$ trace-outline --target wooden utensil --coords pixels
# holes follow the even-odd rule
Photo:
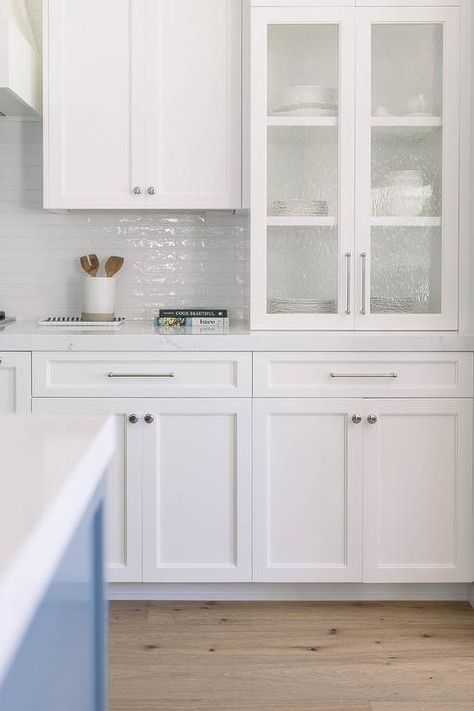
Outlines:
[[[107,277],[113,277],[120,271],[122,267],[124,262],[124,258],[116,256],[110,256],[105,265],[105,269]]]
[[[91,254],[89,255],[85,255],[80,258],[80,262],[83,269],[88,275],[92,277],[96,277],[100,266],[99,260],[96,254]]]

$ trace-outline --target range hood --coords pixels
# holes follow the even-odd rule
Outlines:
[[[0,0],[0,114],[16,117],[21,116],[38,116],[41,111],[41,93],[40,58],[34,40],[28,15],[23,0]]]

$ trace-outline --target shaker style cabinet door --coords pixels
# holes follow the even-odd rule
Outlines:
[[[241,0],[62,0],[45,0],[44,42],[45,46],[45,208],[101,208],[232,209],[241,207]]]
[[[361,546],[362,494],[361,470],[362,434],[361,400],[297,399],[255,399],[254,407],[254,582],[361,582]]]
[[[268,329],[354,329],[353,283],[354,255],[354,79],[355,10],[350,8],[260,7],[252,10],[251,148],[252,328]]]
[[[459,8],[393,8],[357,9],[357,55],[356,228],[356,328],[380,330],[457,329],[458,321],[459,161]]]
[[[249,399],[161,399],[151,403],[144,425],[143,464],[144,468],[143,509],[144,582],[242,582],[251,580],[251,406]]]
[[[142,551],[141,546],[142,530],[141,507],[142,467],[142,448],[141,441],[143,428],[138,414],[144,410],[140,400],[127,399],[75,398],[33,398],[33,413],[64,415],[76,414],[113,416],[115,421],[117,450],[108,473],[106,504],[106,565],[108,582],[142,582]],[[138,419],[135,424],[129,422],[129,416],[136,414]]]
[[[415,400],[364,400],[365,411],[372,420],[364,422],[364,559],[364,581],[374,583],[411,583],[472,582],[474,566],[472,514],[472,399],[445,399]]]
[[[241,0],[147,0],[145,33],[146,79],[145,143],[146,147],[146,203],[148,208],[227,209],[239,208],[241,204]]]
[[[45,166],[44,203],[45,208],[130,208],[145,207],[144,186],[144,160],[145,146],[143,133],[144,119],[144,0],[44,0],[44,36],[45,56],[44,79],[44,162]]]
[[[29,353],[9,352],[0,353],[0,413],[10,413],[27,414],[31,412],[31,357]]]

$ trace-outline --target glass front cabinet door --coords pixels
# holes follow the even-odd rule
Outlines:
[[[365,8],[255,7],[252,19],[252,188],[251,209],[252,249],[252,327],[265,329],[456,330],[458,325],[459,117],[459,10],[455,8]]]

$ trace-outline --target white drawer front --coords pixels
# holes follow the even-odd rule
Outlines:
[[[473,354],[459,353],[297,353],[255,353],[254,358],[254,395],[260,397],[388,397],[473,397]]]
[[[251,397],[252,387],[252,365],[250,353],[125,353],[46,353],[33,354],[33,394],[37,397],[245,397]]]

